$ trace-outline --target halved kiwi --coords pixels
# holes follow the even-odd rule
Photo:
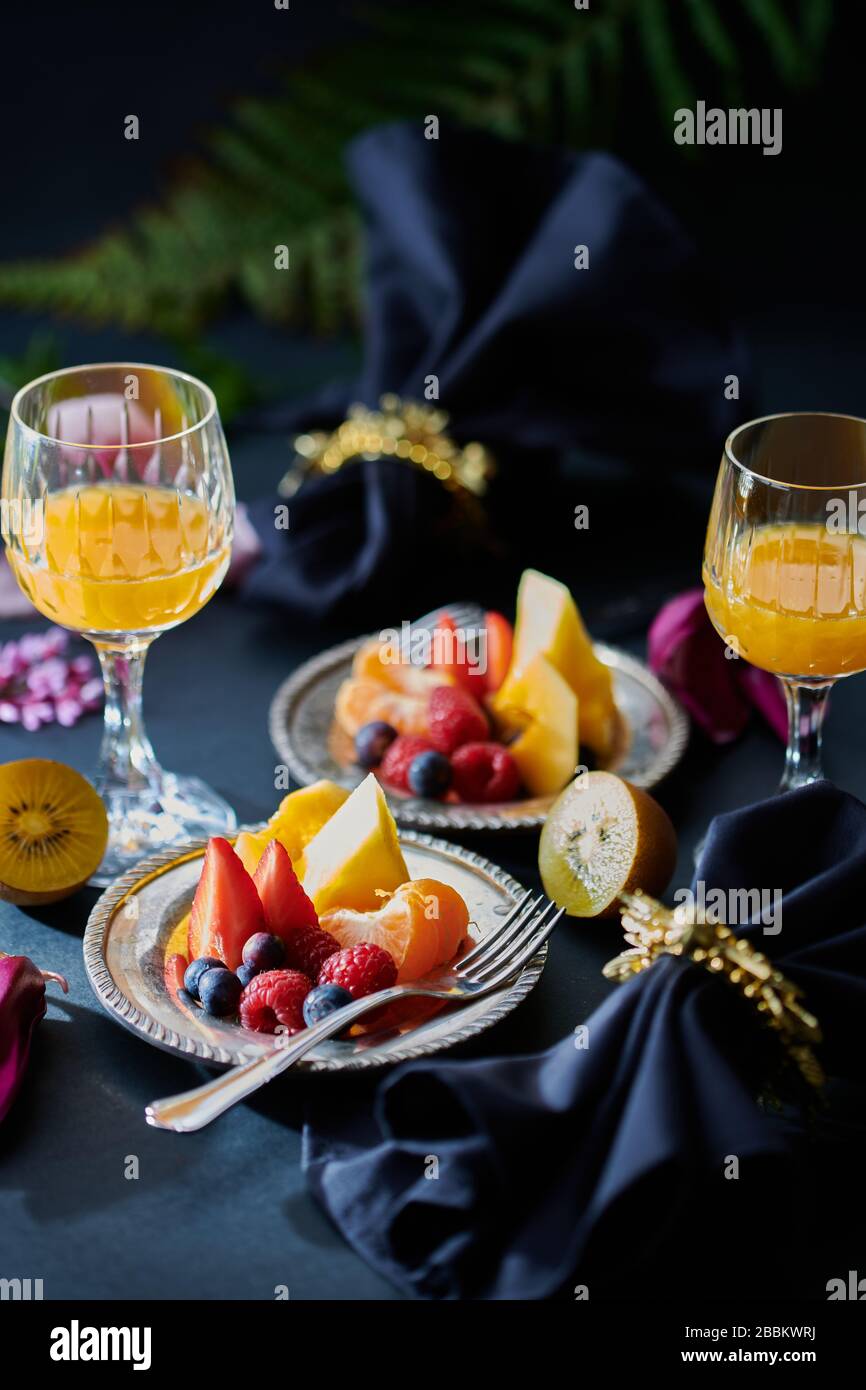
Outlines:
[[[103,858],[108,840],[108,820],[104,804],[90,783],[75,770],[59,762],[42,759],[26,759],[0,765],[0,899],[22,906],[48,904],[70,895],[90,878]]]
[[[676,865],[677,849],[676,833],[665,811],[648,793],[610,772],[595,771],[579,775],[556,800],[542,829],[539,851],[539,868],[546,893],[571,916],[581,918],[615,916],[620,893],[639,889],[658,897],[668,885]]]

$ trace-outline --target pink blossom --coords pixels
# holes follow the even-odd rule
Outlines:
[[[0,722],[19,724],[30,733],[53,721],[67,727],[75,724],[84,712],[98,709],[102,698],[102,681],[94,675],[94,658],[83,654],[68,659],[64,654],[68,645],[68,633],[54,626],[43,633],[29,633],[16,640],[0,645]]]

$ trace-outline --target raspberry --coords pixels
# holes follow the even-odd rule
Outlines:
[[[427,714],[430,739],[435,749],[444,754],[449,755],[462,745],[486,739],[489,731],[486,717],[475,699],[459,686],[440,686],[433,689],[430,697]]]
[[[284,940],[286,964],[290,969],[299,971],[313,981],[317,980],[322,966],[328,957],[340,950],[340,943],[332,934],[318,927],[302,926],[287,935]]]
[[[416,735],[399,735],[389,746],[382,759],[378,771],[381,778],[393,787],[408,793],[410,789],[408,781],[409,766],[418,754],[432,749],[432,745],[427,738]]]
[[[452,757],[453,786],[463,801],[480,803],[512,800],[520,789],[520,774],[512,756],[504,746],[490,742],[475,742],[462,745]]]
[[[291,1035],[305,1028],[303,1017],[303,1002],[312,987],[311,979],[298,971],[289,969],[267,971],[255,977],[244,989],[240,999],[239,1012],[243,1026],[258,1032],[275,1033],[279,1025]]]
[[[326,959],[318,978],[318,985],[335,984],[347,989],[354,999],[359,999],[377,991],[388,988],[396,982],[397,970],[393,957],[383,948],[368,942],[364,942],[342,950]]]

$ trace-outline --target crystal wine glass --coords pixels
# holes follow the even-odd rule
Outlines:
[[[98,653],[105,684],[104,734],[94,784],[106,803],[110,825],[107,853],[93,882],[104,884],[148,853],[185,840],[235,830],[237,821],[231,807],[201,780],[167,773],[158,765],[142,719],[142,679],[146,654],[155,637],[195,615],[218,589],[229,563],[235,496],[228,454],[213,392],[201,382],[181,372],[140,364],[109,363],[74,367],[41,377],[20,390],[12,403],[3,471],[3,535],[10,564],[23,591],[43,616],[90,639]]]
[[[866,420],[831,413],[789,413],[763,418],[740,426],[726,440],[706,537],[703,571],[706,606],[714,625],[735,655],[781,677],[788,703],[789,733],[781,791],[821,778],[821,736],[828,695],[835,680],[866,668]]]

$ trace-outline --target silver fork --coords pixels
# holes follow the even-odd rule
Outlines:
[[[483,630],[485,613],[479,604],[471,602],[442,605],[412,622],[401,640],[400,646],[401,658],[405,661],[409,661],[413,632],[423,631],[432,634],[435,630],[438,620],[446,614],[451,617],[456,629],[463,632],[479,632]]]
[[[542,947],[563,915],[564,909],[555,910],[555,904],[525,892],[505,919],[452,966],[416,982],[394,986],[357,1000],[291,1038],[274,1051],[231,1069],[208,1083],[178,1095],[152,1102],[146,1109],[146,1122],[155,1127],[183,1132],[196,1131],[282,1073],[321,1042],[343,1031],[347,1026],[371,1010],[397,999],[411,996],[445,1000],[452,1003],[472,1002],[498,989],[515,977]]]

